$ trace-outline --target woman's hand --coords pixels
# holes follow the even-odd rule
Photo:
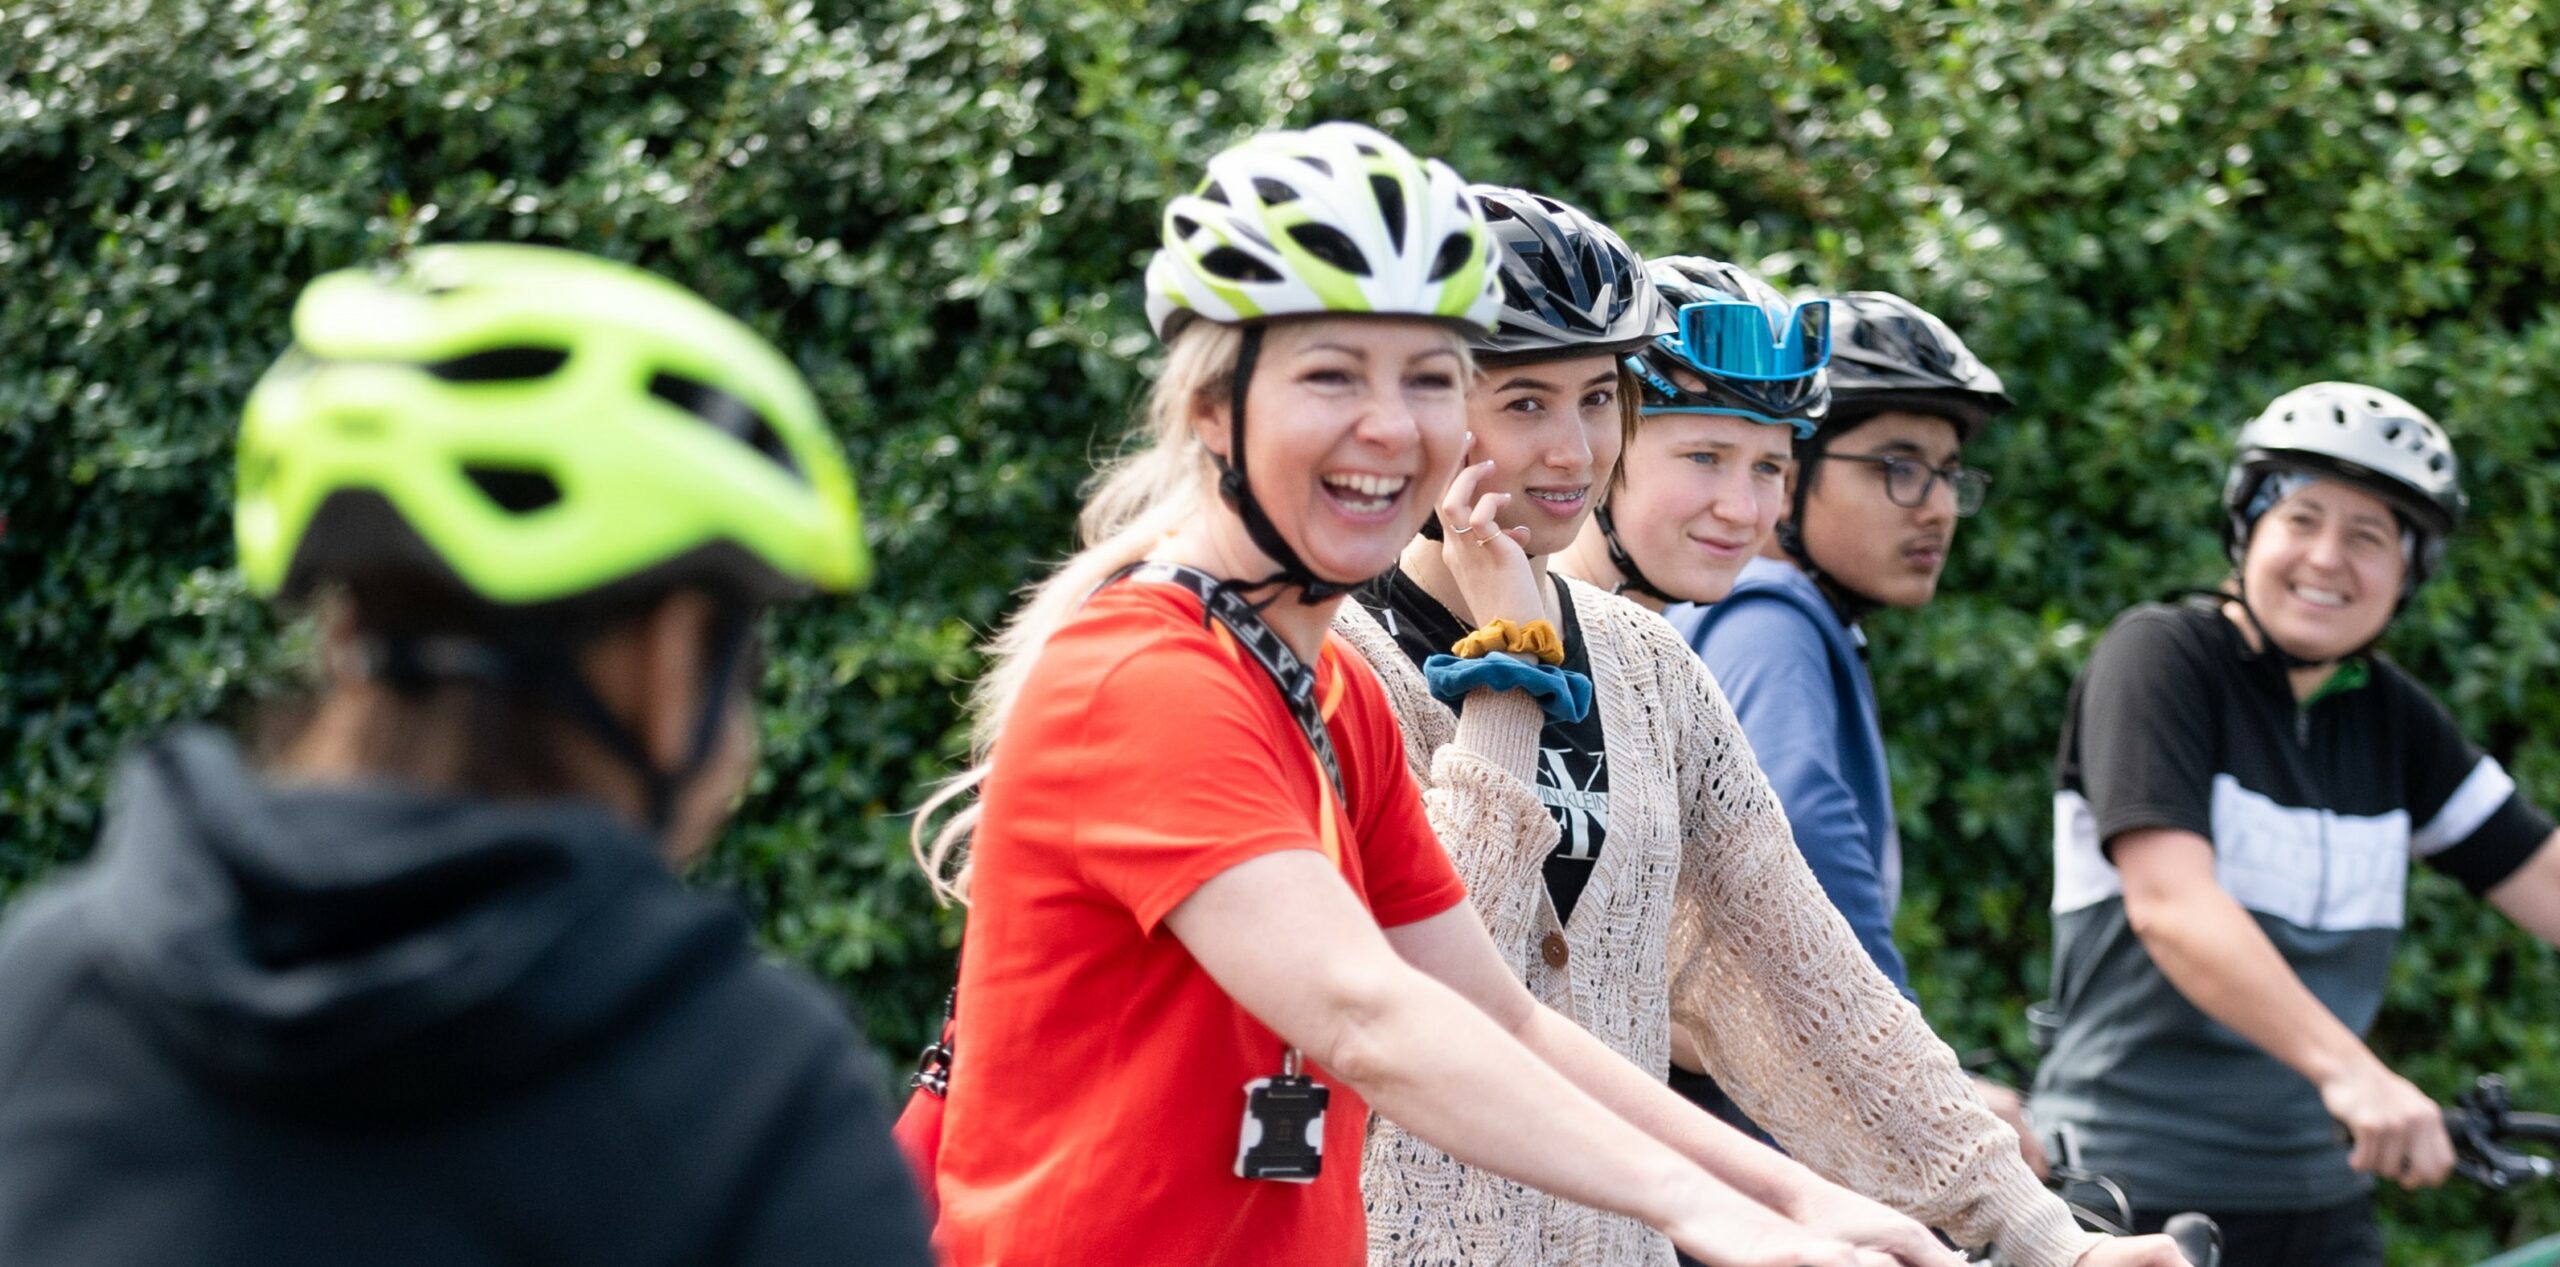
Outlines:
[[[2391,1180],[2407,1188],[2439,1187],[2452,1172],[2456,1157],[2437,1102],[2373,1058],[2351,1064],[2345,1072],[2319,1084],[2323,1105],[2350,1133],[2354,1144],[2348,1161],[2352,1169]]]
[[[2076,1261],[2075,1267],[2192,1267],[2169,1237],[2156,1235],[2108,1239],[2094,1246]]]
[[[1878,1261],[1901,1267],[1964,1267],[1965,1258],[1944,1246],[1920,1223],[1865,1197],[1826,1182],[1807,1185],[1788,1212],[1804,1228],[1839,1239],[1876,1255]]]
[[[1695,1218],[1668,1226],[1664,1230],[1683,1252],[1708,1267],[1901,1267],[1898,1260],[1889,1255],[1862,1249],[1851,1242],[1798,1225],[1752,1202],[1735,1200],[1714,1203],[1714,1207],[1700,1210]]]
[[[1442,558],[1455,580],[1474,626],[1481,628],[1500,618],[1523,624],[1546,617],[1546,606],[1523,546],[1529,534],[1525,528],[1504,529],[1497,521],[1498,512],[1512,499],[1509,493],[1478,491],[1495,466],[1491,460],[1464,465],[1452,481],[1437,510],[1443,532]],[[1474,453],[1471,435],[1467,453]]]

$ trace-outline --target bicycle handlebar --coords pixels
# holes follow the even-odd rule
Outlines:
[[[2445,1110],[2444,1121],[2457,1153],[2456,1172],[2492,1191],[2507,1191],[2529,1182],[2546,1181],[2560,1175],[2560,1161],[2508,1146],[2508,1141],[2560,1148],[2560,1116],[2513,1110],[2508,1089],[2498,1074],[2480,1075],[2473,1088],[2457,1098],[2456,1106]]]
[[[2162,1231],[2171,1238],[2181,1253],[2193,1267],[2219,1267],[2222,1253],[2222,1238],[2218,1227],[2210,1217],[2199,1213],[2182,1213],[2167,1220]]]

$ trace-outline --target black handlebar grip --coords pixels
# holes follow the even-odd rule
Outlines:
[[[2191,1212],[2176,1215],[2167,1220],[2162,1231],[2173,1240],[2182,1254],[2193,1267],[2221,1267],[2222,1238],[2218,1226],[2209,1216]]]

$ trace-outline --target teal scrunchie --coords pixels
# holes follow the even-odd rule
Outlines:
[[[1428,658],[1422,668],[1431,693],[1442,702],[1456,703],[1475,690],[1523,690],[1538,700],[1549,722],[1576,722],[1588,715],[1594,689],[1588,676],[1555,666],[1531,663],[1500,654],[1464,659],[1449,654],[1436,654]]]

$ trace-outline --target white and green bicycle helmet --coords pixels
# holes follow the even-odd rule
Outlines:
[[[1148,317],[1159,336],[1169,339],[1191,317],[1229,323],[1292,315],[1359,313],[1437,318],[1489,334],[1501,309],[1492,241],[1476,202],[1456,173],[1438,160],[1420,159],[1375,129],[1351,123],[1325,123],[1307,130],[1261,133],[1216,155],[1196,192],[1173,199],[1164,213],[1162,245],[1146,272]]]

